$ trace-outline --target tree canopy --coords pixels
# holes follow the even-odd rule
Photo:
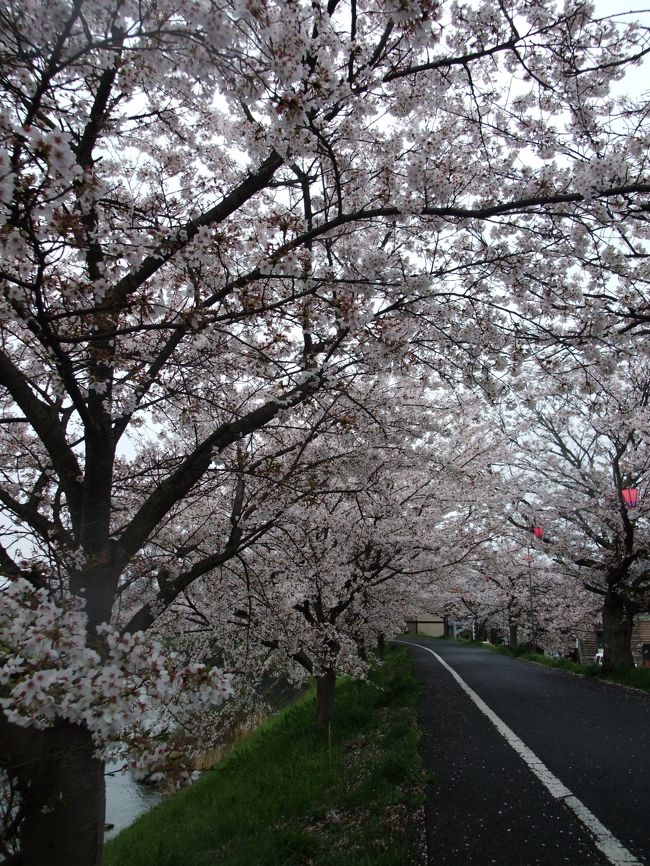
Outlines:
[[[40,653],[49,651],[102,701],[114,693],[80,663],[111,667],[117,642],[154,624],[194,586],[218,585],[221,569],[264,538],[269,546],[291,507],[297,534],[317,532],[326,496],[311,508],[302,470],[338,431],[386,429],[378,394],[394,390],[403,405],[433,405],[418,421],[435,426],[435,393],[495,401],[533,359],[542,373],[615,363],[616,353],[643,352],[650,312],[647,289],[648,143],[647,105],[611,95],[610,86],[650,51],[647,27],[594,18],[591,5],[577,0],[558,6],[533,0],[464,3],[433,0],[143,0],[4,0],[0,6],[0,178],[2,263],[0,273],[0,505],[6,530],[0,561],[11,599],[39,619],[55,606],[74,631],[32,648],[23,632],[7,637],[17,619],[2,620],[2,762],[24,793],[23,863],[101,862],[103,739],[84,717],[81,700],[59,700],[52,720],[24,698]],[[81,758],[63,779],[53,756],[70,741]],[[274,477],[293,488],[294,503],[279,499]],[[71,796],[45,812],[53,790],[67,790]],[[115,668],[129,702],[129,672],[120,662]]]

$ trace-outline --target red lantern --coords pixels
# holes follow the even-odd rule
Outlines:
[[[634,488],[626,489],[621,491],[625,504],[628,509],[636,508],[638,504],[638,490]]]
[[[534,527],[533,528],[533,532],[536,538],[539,539],[543,538],[544,534],[544,527],[542,526],[536,526]]]

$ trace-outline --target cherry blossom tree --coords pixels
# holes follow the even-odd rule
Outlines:
[[[646,117],[639,107],[610,100],[608,86],[649,51],[643,28],[590,20],[588,4],[569,1],[562,9],[529,0],[471,4],[417,0],[332,0],[312,3],[239,0],[33,0],[0,5],[3,105],[0,116],[1,268],[0,353],[2,478],[0,498],[8,535],[0,554],[4,577],[3,599],[16,615],[3,620],[2,758],[27,799],[22,841],[23,864],[100,864],[103,832],[102,727],[91,720],[103,700],[127,701],[134,675],[155,695],[168,661],[158,660],[149,672],[129,668],[128,641],[148,647],[133,635],[239,544],[239,531],[230,520],[212,561],[178,567],[184,545],[175,545],[165,566],[163,535],[199,515],[195,496],[224,453],[321,394],[338,394],[368,373],[409,367],[435,384],[463,381],[493,394],[529,351],[544,355],[570,343],[605,340],[622,347],[646,327],[644,236],[648,185]],[[160,585],[153,608],[116,630],[125,584],[150,572],[146,560],[155,550]],[[44,657],[50,657],[58,702],[21,703]],[[70,626],[38,643],[11,625],[55,616]],[[124,678],[117,695],[109,671]]]
[[[599,606],[591,594],[576,582],[567,580],[565,575],[558,572],[555,563],[538,550],[530,554],[526,545],[507,537],[501,537],[498,548],[491,547],[495,539],[482,550],[480,566],[447,577],[437,588],[438,607],[450,618],[466,619],[471,617],[476,637],[487,639],[491,629],[500,632],[508,646],[514,647],[523,644],[563,653],[587,619],[594,620]]]
[[[285,518],[240,565],[243,571],[238,605],[234,613],[235,641],[258,642],[274,651],[273,664],[297,663],[317,679],[316,717],[320,725],[327,726],[333,717],[336,675],[365,676],[370,652],[382,636],[401,631],[405,608],[411,601],[413,586],[439,566],[429,520],[424,520],[417,489],[407,484],[392,456],[391,463],[360,474],[337,487],[339,492],[318,497],[317,503],[292,509]]]
[[[650,610],[650,544],[647,501],[642,497],[637,507],[629,509],[622,492],[631,488],[644,493],[650,468],[648,397],[650,393],[650,374],[646,360],[621,356],[614,370],[593,363],[570,376],[558,375],[548,379],[540,393],[531,393],[513,412],[506,412],[513,443],[518,449],[508,470],[520,475],[526,492],[512,520],[530,531],[531,517],[545,525],[543,547],[565,577],[601,597],[605,648],[604,670],[634,666],[630,642],[634,615]]]
[[[317,719],[323,727],[332,721],[336,675],[365,676],[371,651],[385,636],[401,631],[405,611],[419,592],[426,592],[440,571],[460,562],[478,547],[477,528],[481,503],[476,501],[476,481],[486,473],[487,454],[494,454],[479,422],[470,437],[460,423],[471,420],[470,406],[456,397],[451,406],[444,406],[444,394],[433,395],[422,388],[418,401],[412,402],[417,387],[413,383],[393,375],[389,394],[379,381],[372,393],[366,382],[363,396],[349,390],[327,409],[328,425],[322,416],[311,425],[308,441],[302,439],[300,464],[288,443],[294,440],[295,429],[285,431],[285,448],[274,448],[272,486],[268,486],[268,445],[260,433],[249,440],[250,455],[242,464],[247,479],[239,497],[248,535],[256,540],[198,582],[159,620],[160,627],[177,636],[199,630],[223,650],[236,669],[250,668],[254,659],[259,669],[286,670],[294,679],[313,674],[317,683]],[[471,533],[467,533],[467,512],[474,513]],[[219,531],[211,539],[216,545]]]

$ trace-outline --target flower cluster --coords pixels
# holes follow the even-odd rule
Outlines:
[[[44,589],[36,589],[25,580],[19,579],[2,589],[3,605],[0,615],[0,705],[10,722],[26,727],[46,728],[58,717],[83,725],[92,733],[99,750],[122,739],[128,730],[147,713],[154,715],[160,705],[174,704],[191,710],[223,701],[231,692],[230,676],[217,669],[201,664],[184,665],[174,654],[165,652],[158,643],[142,633],[120,635],[111,625],[101,626],[95,646],[90,646],[85,614],[79,601],[71,597],[55,603]]]

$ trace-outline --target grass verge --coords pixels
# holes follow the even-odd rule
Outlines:
[[[532,651],[523,645],[513,649],[506,645],[489,644],[478,640],[457,639],[459,643],[466,644],[479,647],[513,657],[564,670],[580,675],[596,678],[608,682],[612,682],[645,691],[650,693],[650,668],[636,668],[629,670],[621,670],[607,674],[604,673],[601,665],[591,664],[586,666],[565,658],[556,658]],[[418,635],[418,640],[434,643],[441,640],[454,640],[450,638],[434,638],[426,636]]]
[[[594,664],[583,666],[568,659],[558,659],[521,648],[514,650],[506,646],[494,646],[489,647],[498,652],[538,663],[550,667],[562,669],[574,673],[616,683],[650,692],[650,668],[636,668],[628,670],[621,670],[607,674],[603,672],[602,667]]]
[[[311,694],[269,721],[194,785],[153,809],[105,846],[105,866],[273,866],[415,866],[421,862],[423,787],[424,780],[417,715],[418,685],[411,672],[410,659],[403,648],[389,648],[386,663],[372,672],[368,682],[341,681],[337,687],[337,711],[330,735],[317,729],[314,722],[314,698]]]

